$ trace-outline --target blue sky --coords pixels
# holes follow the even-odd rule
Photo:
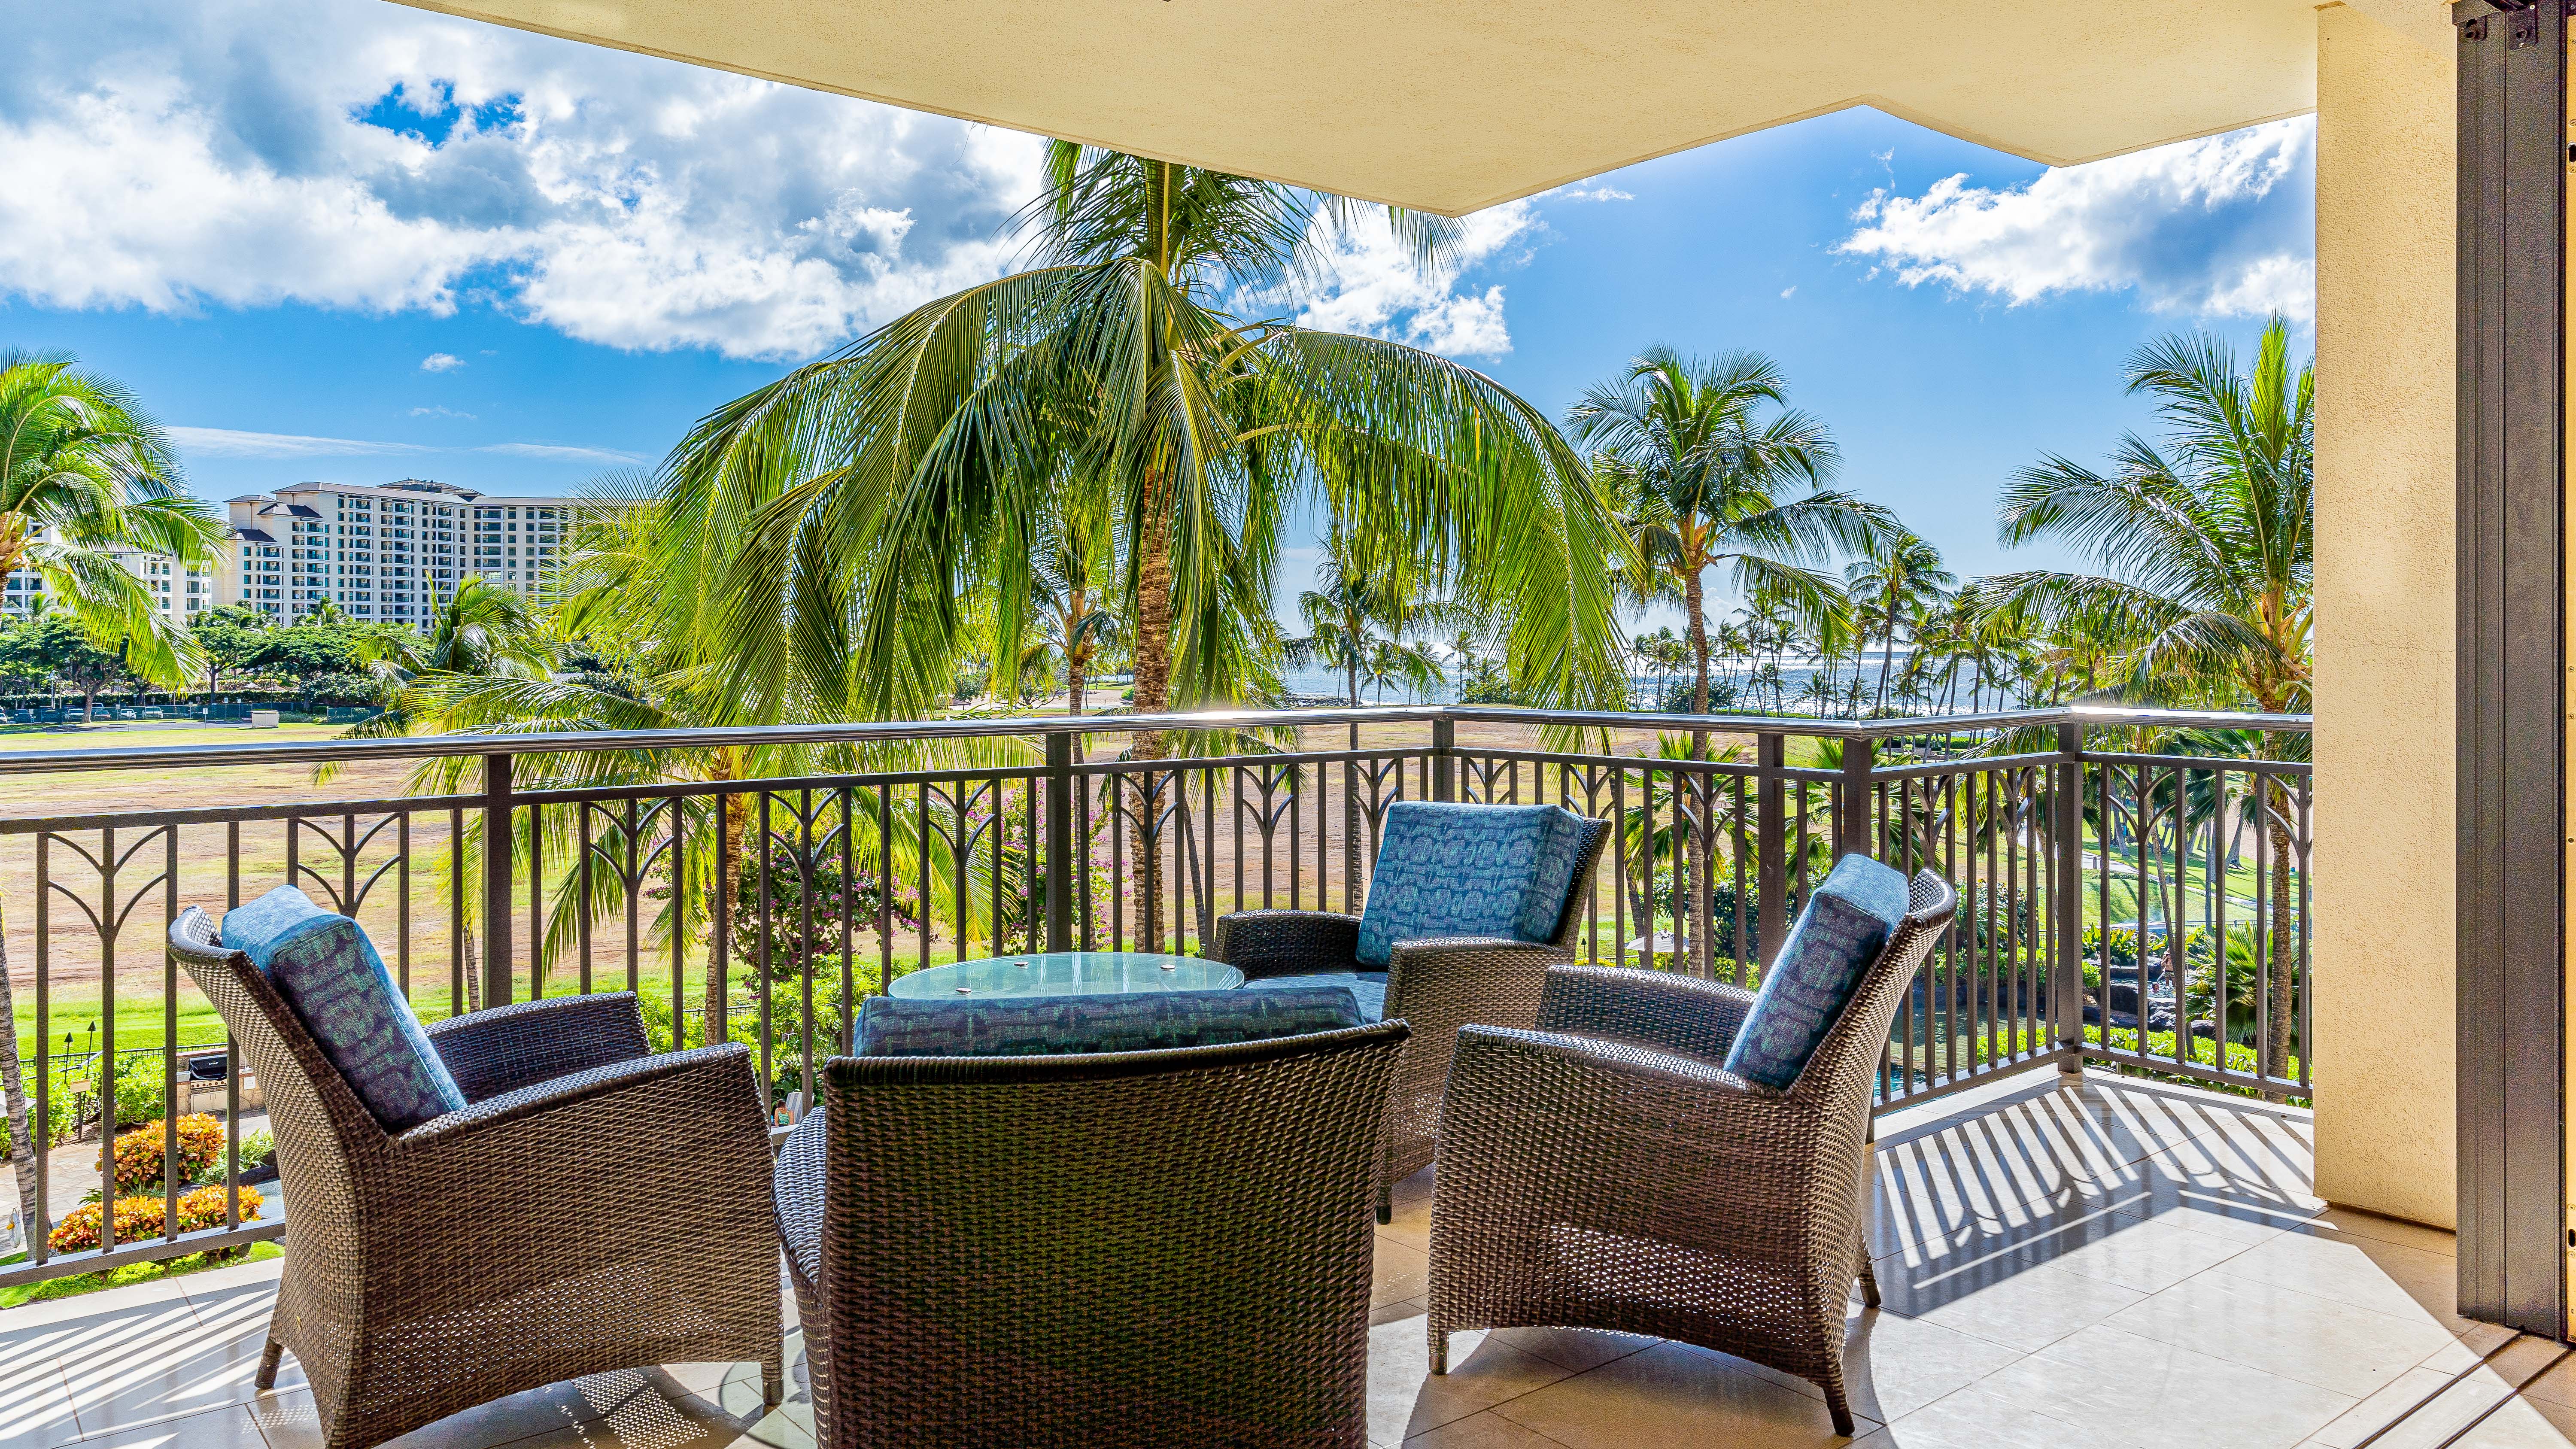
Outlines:
[[[67,350],[129,383],[180,434],[196,487],[213,498],[315,476],[361,482],[416,475],[504,490],[568,488],[602,468],[653,460],[705,409],[931,296],[998,271],[1013,253],[999,228],[1036,182],[1028,138],[359,0],[104,0],[41,13],[0,105],[0,345]],[[2309,344],[2313,210],[2312,129],[2300,120],[2058,173],[1861,110],[1670,156],[1470,219],[1468,263],[1454,275],[1421,276],[1363,236],[1342,244],[1334,282],[1295,304],[1311,322],[1404,337],[1479,365],[1553,413],[1646,345],[1768,351],[1844,444],[1844,484],[1894,507],[1965,575],[2063,560],[1994,543],[1994,494],[2011,470],[2052,449],[2094,460],[2145,412],[2118,392],[2120,359],[2141,340],[2175,327],[2209,327],[2248,346],[2268,308],[2290,311]],[[1302,548],[1282,570],[1291,589],[1308,574]]]

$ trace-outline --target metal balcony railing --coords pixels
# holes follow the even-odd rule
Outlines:
[[[1963,895],[1952,935],[1925,965],[1890,1037],[1879,1086],[1890,1108],[2015,1070],[2092,1060],[2285,1099],[2309,1094],[2309,785],[2301,717],[2075,707],[1868,721],[1412,707],[411,738],[30,752],[0,756],[0,773],[219,771],[234,764],[408,762],[414,794],[0,820],[0,846],[32,854],[32,898],[4,903],[33,926],[33,1032],[20,1031],[35,1124],[64,1117],[56,1097],[84,1085],[49,1048],[77,1017],[91,1103],[115,1098],[94,1065],[149,1053],[154,1114],[174,1123],[183,1058],[224,1044],[221,1025],[163,958],[163,931],[184,905],[225,908],[287,882],[365,923],[425,1018],[568,991],[636,990],[663,1046],[750,1040],[774,1113],[792,1113],[864,996],[938,960],[1049,949],[1201,950],[1227,910],[1275,906],[1359,910],[1384,808],[1401,798],[1554,803],[1618,823],[1577,939],[1581,959],[1757,982],[1813,885],[1846,852],[1944,873]],[[40,1227],[0,1285],[251,1242],[281,1228],[241,1218],[236,1153],[224,1154],[225,1222],[179,1231],[180,1153],[167,1125],[161,1232],[119,1243],[110,1211],[97,1250],[51,1253]],[[100,1179],[59,1182],[39,1155],[37,1223],[51,1222]],[[159,1029],[132,1043],[138,1014]]]

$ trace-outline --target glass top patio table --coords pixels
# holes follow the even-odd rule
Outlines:
[[[1174,990],[1230,990],[1244,985],[1244,975],[1232,966],[1198,958],[1154,953],[1077,951],[1027,954],[978,959],[922,969],[895,979],[889,994],[912,999],[1095,995]]]

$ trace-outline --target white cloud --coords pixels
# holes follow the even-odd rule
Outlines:
[[[1935,283],[1960,291],[1998,296],[2017,306],[2062,293],[2133,290],[2151,312],[2255,316],[2275,310],[2306,320],[2314,313],[2313,206],[2314,122],[2301,118],[2045,173],[2025,186],[1972,187],[1964,174],[1945,178],[1915,197],[1878,189],[1853,214],[1859,225],[1837,250],[1871,260],[1908,287]],[[2255,206],[2278,190],[2297,204]]]
[[[1797,285],[1793,284],[1782,291],[1779,295],[1784,301],[1792,298],[1797,289]]]
[[[546,460],[632,463],[644,461],[643,455],[609,449],[527,443],[507,443],[478,447],[472,451]]]
[[[296,303],[369,311],[445,313],[473,298],[585,340],[641,349],[705,346],[738,357],[802,357],[843,341],[943,291],[997,274],[1012,253],[999,228],[1038,185],[1034,138],[392,6],[340,6],[324,0],[97,0],[97,4],[33,7],[13,34],[24,82],[0,89],[0,292],[58,308],[133,307],[159,312]],[[463,364],[435,353],[424,369]]]
[[[1317,232],[1326,263],[1324,283],[1303,299],[1297,320],[1303,326],[1388,337],[1454,357],[1499,356],[1511,350],[1501,285],[1457,290],[1461,274],[1479,266],[1519,259],[1543,225],[1530,201],[1522,200],[1467,216],[1449,267],[1419,267],[1387,227],[1367,220],[1339,233]],[[1520,252],[1506,254],[1516,241],[1524,244]]]
[[[1633,194],[1604,184],[1597,184],[1591,188],[1575,187],[1562,187],[1545,194],[1548,198],[1580,202],[1587,201],[1604,202],[1634,200]]]
[[[456,411],[440,406],[417,406],[410,410],[410,415],[416,417],[436,417],[460,420],[475,420],[477,415],[467,412]]]
[[[438,373],[461,368],[467,365],[462,359],[446,352],[436,352],[424,358],[419,365],[420,369],[425,372]]]
[[[174,426],[165,429],[182,451],[220,457],[281,459],[286,458],[385,455],[430,451],[418,445],[224,429]]]

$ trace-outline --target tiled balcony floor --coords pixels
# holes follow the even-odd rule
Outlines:
[[[1874,1245],[1887,1306],[1851,1317],[1852,1395],[1866,1449],[2294,1446],[2352,1449],[2392,1422],[2371,1449],[2576,1444],[2576,1360],[2556,1365],[2557,1348],[2455,1318],[2449,1235],[2327,1207],[2311,1196],[2306,1113],[2096,1074],[2069,1088],[2052,1071],[1914,1109],[1882,1122]],[[1430,1189],[1427,1175],[1403,1186],[1396,1220],[1381,1232],[1371,1362],[1370,1438],[1389,1449],[1640,1449],[1833,1444],[1821,1397],[1808,1386],[1735,1359],[1672,1343],[1561,1330],[1459,1336],[1449,1377],[1428,1377],[1422,1320]],[[276,1393],[251,1390],[278,1264],[270,1262],[0,1313],[0,1449],[61,1445],[259,1449],[319,1444],[318,1427],[291,1357]],[[457,1416],[397,1441],[405,1449],[572,1446],[666,1449],[811,1443],[803,1391],[764,1418],[751,1366],[673,1366],[562,1384]]]

